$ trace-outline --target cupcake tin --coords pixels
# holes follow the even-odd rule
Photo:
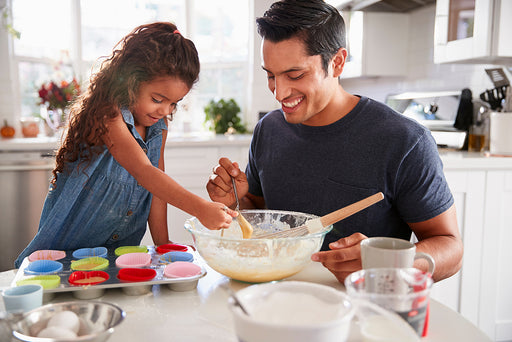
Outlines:
[[[150,257],[150,262],[148,266],[139,269],[148,271],[139,273],[151,274],[150,270],[154,270],[156,273],[155,277],[149,280],[143,277],[138,281],[132,281],[122,280],[118,278],[119,272],[122,268],[116,266],[116,260],[119,257],[114,249],[108,251],[105,257],[108,261],[108,266],[100,271],[108,274],[108,279],[96,284],[79,286],[71,284],[69,280],[71,274],[78,271],[71,269],[72,262],[85,259],[79,259],[73,256],[74,251],[66,251],[66,256],[57,261],[62,264],[62,269],[50,274],[60,276],[60,283],[57,287],[44,289],[44,293],[47,298],[55,293],[70,292],[77,298],[82,299],[90,299],[102,296],[107,289],[114,288],[121,288],[126,295],[140,295],[150,292],[152,285],[167,285],[171,290],[178,291],[186,291],[195,289],[199,279],[206,275],[206,269],[196,263],[195,252],[192,248],[182,245],[188,249],[182,252],[184,256],[193,256],[189,263],[192,263],[200,268],[200,272],[192,276],[182,277],[166,277],[164,274],[165,267],[170,264],[170,259],[175,263],[174,258],[161,258],[165,254],[158,253],[155,246],[147,246],[147,253]],[[40,277],[32,271],[34,262],[25,258],[11,285],[16,287],[18,282],[28,280],[29,278]],[[138,248],[132,252],[140,253],[142,249]],[[95,272],[92,270],[80,270],[84,272]],[[45,273],[40,275],[48,276],[49,274]],[[133,269],[137,267],[129,267]],[[126,279],[126,277],[120,277]]]

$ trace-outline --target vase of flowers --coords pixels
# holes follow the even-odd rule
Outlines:
[[[74,79],[70,82],[62,81],[59,85],[53,81],[42,84],[38,92],[40,100],[41,112],[41,116],[46,122],[50,128],[56,131],[65,126],[67,119],[67,113],[68,107],[71,103],[80,93],[80,86],[76,79]]]

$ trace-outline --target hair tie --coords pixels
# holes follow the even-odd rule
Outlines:
[[[173,31],[173,34],[180,34],[181,35],[180,31],[177,29]]]

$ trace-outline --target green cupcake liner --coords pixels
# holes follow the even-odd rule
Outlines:
[[[56,275],[42,275],[38,276],[35,276],[19,280],[16,283],[17,286],[25,285],[30,284],[38,284],[42,286],[44,290],[47,290],[57,288],[60,284],[61,281],[60,276]]]
[[[108,259],[103,258],[99,257],[91,257],[89,258],[81,259],[72,261],[71,264],[71,269],[74,270],[86,271],[95,270],[102,270],[107,268],[109,264],[109,263]]]
[[[132,253],[147,253],[147,250],[148,252],[147,246],[140,245],[142,246],[125,246],[119,247],[115,249],[115,255],[118,256],[125,254]]]

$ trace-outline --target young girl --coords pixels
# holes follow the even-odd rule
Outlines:
[[[88,90],[71,109],[70,121],[66,137],[56,156],[56,165],[48,194],[44,204],[37,235],[15,261],[15,266],[19,267],[24,258],[36,250],[44,249],[73,250],[78,248],[102,246],[110,248],[126,245],[139,245],[148,222],[154,245],[168,243],[166,204],[171,204],[196,217],[209,229],[228,228],[236,213],[220,203],[210,202],[187,191],[164,172],[164,154],[167,131],[167,116],[171,119],[176,110],[177,104],[189,91],[198,78],[199,70],[199,58],[194,44],[180,34],[174,24],[159,22],[137,27],[118,44],[110,57],[102,64],[101,69],[91,80]]]

